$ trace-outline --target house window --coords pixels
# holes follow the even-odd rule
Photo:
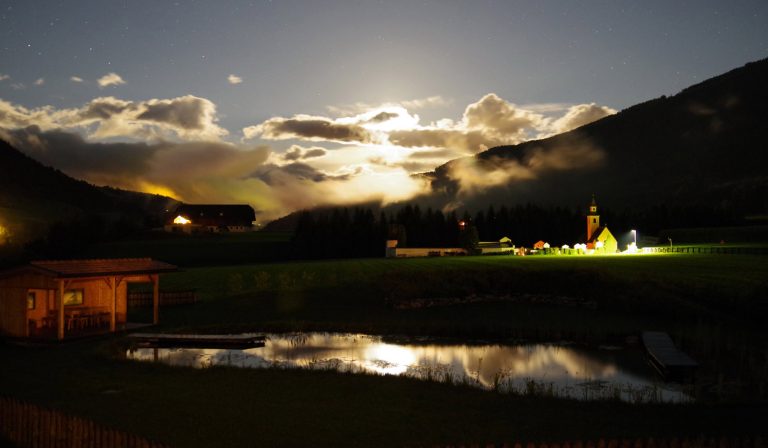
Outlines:
[[[82,305],[83,303],[84,289],[74,289],[72,290],[68,290],[64,292],[63,302],[65,306],[69,306]]]
[[[592,222],[595,223],[596,223],[596,218],[593,218]]]
[[[27,309],[30,310],[34,310],[36,306],[36,293],[31,291],[27,293]]]

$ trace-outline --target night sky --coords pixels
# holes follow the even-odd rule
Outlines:
[[[324,202],[341,203],[370,198],[404,199],[421,189],[407,175],[495,145],[513,143],[565,131],[651,98],[673,94],[685,87],[768,55],[768,1],[661,1],[376,1],[100,1],[0,1],[0,124],[4,137],[32,156],[91,182],[173,195],[191,202],[250,202],[268,217]]]

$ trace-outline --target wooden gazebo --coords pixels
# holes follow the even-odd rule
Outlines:
[[[26,338],[56,338],[60,340],[70,335],[114,332],[127,326],[127,299],[128,283],[153,283],[153,323],[157,324],[159,320],[159,274],[178,270],[176,266],[147,258],[134,259],[65,260],[59,261],[34,261],[25,266],[0,273],[0,333],[13,337]]]

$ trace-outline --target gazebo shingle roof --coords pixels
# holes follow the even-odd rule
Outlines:
[[[29,267],[44,274],[57,278],[67,278],[114,275],[133,275],[152,274],[177,271],[177,266],[148,258],[126,258],[124,259],[103,259],[81,260],[46,260],[30,262]]]

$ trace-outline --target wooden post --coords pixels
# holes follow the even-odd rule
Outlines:
[[[30,328],[29,309],[27,303],[26,303],[29,299],[30,290],[28,288],[27,291],[25,298],[25,315],[24,319],[25,327],[25,337],[30,337]],[[37,301],[35,297],[36,303]]]
[[[58,309],[57,330],[57,336],[59,340],[63,340],[64,338],[64,280],[59,279],[58,283],[57,300]]]
[[[112,292],[111,308],[110,319],[110,332],[116,332],[116,319],[117,297],[117,286],[116,277],[112,276],[110,279],[110,284]]]
[[[153,284],[153,324],[159,324],[159,273],[151,276]]]

